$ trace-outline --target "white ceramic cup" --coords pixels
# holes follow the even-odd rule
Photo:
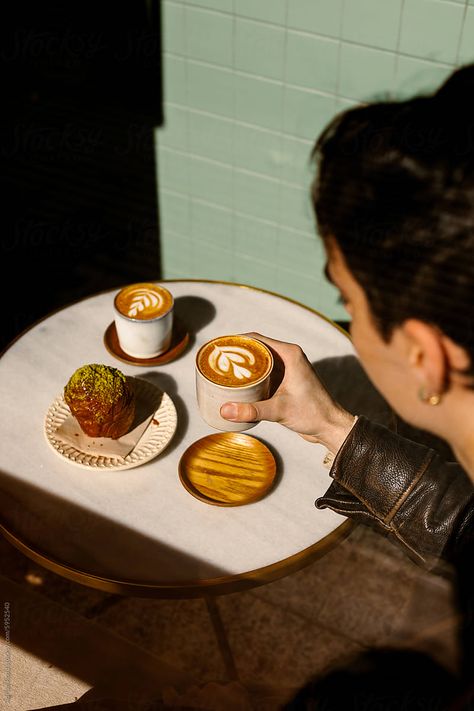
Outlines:
[[[200,355],[207,346],[221,343],[223,339],[237,338],[251,347],[256,340],[250,337],[238,335],[218,337],[202,345],[197,354],[195,364],[197,402],[202,417],[210,426],[218,430],[240,432],[254,427],[257,422],[245,423],[232,422],[221,417],[220,408],[225,402],[238,402],[249,403],[259,401],[267,398],[269,394],[271,373],[273,368],[273,357],[271,352],[261,341],[257,341],[258,347],[264,349],[268,358],[268,366],[263,374],[257,380],[245,383],[245,376],[239,384],[223,385],[213,381],[202,372],[199,366]],[[224,355],[224,364],[230,368],[234,367],[232,358],[236,356],[237,368],[246,372],[251,371],[252,366],[245,354],[245,350],[241,349],[233,356],[232,346],[228,345]],[[226,357],[229,363],[225,362]]]
[[[134,358],[141,359],[153,358],[165,352],[169,348],[172,336],[174,301],[172,294],[161,285],[149,282],[127,285],[116,294],[114,301],[115,325],[120,346],[125,353]]]

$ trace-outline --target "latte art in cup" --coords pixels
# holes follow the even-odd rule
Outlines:
[[[226,387],[239,387],[251,385],[263,379],[271,369],[272,363],[272,357],[265,345],[253,338],[242,336],[224,336],[215,339],[202,347],[197,358],[198,368],[203,375],[214,383]]]
[[[135,319],[144,320],[159,318],[170,310],[173,304],[173,298],[169,292],[164,288],[152,283],[136,283],[123,288],[117,295],[115,299],[115,305],[118,311],[124,316]]]
[[[120,346],[125,353],[136,359],[142,359],[153,358],[163,353],[169,348],[172,336],[174,301],[172,294],[164,287],[158,284],[146,282],[127,285],[116,294],[114,301],[115,325],[118,339]]]
[[[195,367],[197,400],[201,416],[212,427],[225,431],[243,431],[255,426],[255,423],[239,423],[226,420],[220,416],[220,408],[226,402],[253,402],[267,398],[269,394],[271,373],[273,366],[273,355],[264,343],[250,336],[236,335],[219,336],[204,344],[197,353]]]

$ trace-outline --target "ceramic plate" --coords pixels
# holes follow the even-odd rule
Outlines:
[[[188,492],[200,500],[212,505],[227,506],[235,506],[251,503],[263,497],[273,485],[276,472],[276,462],[270,450],[260,441],[246,434],[227,432],[207,436],[192,444],[184,453],[179,463],[179,475],[181,482]]]
[[[87,469],[119,470],[134,468],[151,460],[161,453],[171,441],[177,426],[177,413],[173,402],[167,393],[163,392],[151,383],[139,378],[134,378],[134,385],[137,398],[145,402],[160,403],[154,412],[152,421],[133,450],[126,457],[109,457],[88,454],[58,440],[54,434],[59,427],[70,415],[70,411],[62,396],[58,397],[52,404],[48,410],[45,421],[45,434],[48,442],[54,452],[69,462]]]

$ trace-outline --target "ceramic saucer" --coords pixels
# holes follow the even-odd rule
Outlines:
[[[58,439],[55,433],[63,422],[72,415],[61,394],[51,405],[46,414],[44,432],[48,443],[56,454],[71,463],[86,469],[113,470],[131,469],[152,460],[165,449],[173,437],[177,426],[177,414],[175,406],[169,395],[147,381],[134,377],[134,384],[137,400],[146,405],[150,403],[160,403],[153,415],[153,419],[132,451],[124,457],[97,456],[81,450]]]
[[[184,351],[188,344],[189,340],[189,334],[184,325],[176,316],[174,320],[172,338],[170,346],[167,351],[153,358],[138,359],[125,353],[120,346],[118,339],[115,322],[110,323],[104,334],[104,344],[109,353],[119,360],[126,363],[139,366],[153,366],[166,364],[176,359]]]

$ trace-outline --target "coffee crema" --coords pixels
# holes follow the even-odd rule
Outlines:
[[[161,317],[167,313],[173,306],[173,298],[170,292],[165,288],[153,283],[136,283],[125,287],[119,292],[115,298],[115,306],[120,313],[128,318],[142,320],[149,320]]]
[[[243,387],[256,383],[268,375],[273,363],[272,355],[265,345],[253,338],[239,335],[232,335],[219,337],[203,345],[197,355],[197,366],[202,375],[209,380],[218,385],[229,387]]]

